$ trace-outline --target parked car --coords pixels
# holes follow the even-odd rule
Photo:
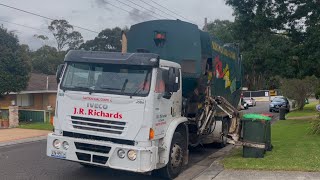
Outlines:
[[[284,97],[277,97],[273,99],[269,105],[269,111],[272,112],[274,111],[279,112],[279,111],[281,107],[285,108],[288,113],[290,110],[290,105],[288,99]]]
[[[247,102],[242,98],[241,101],[241,108],[242,110],[250,108],[249,107],[249,106]]]
[[[244,98],[243,98],[246,103],[250,106],[252,106],[250,107],[256,106],[256,102],[254,98],[246,97]]]

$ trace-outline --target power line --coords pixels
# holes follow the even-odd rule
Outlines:
[[[120,7],[113,4],[109,2],[108,3],[108,4],[114,7],[126,12],[130,14],[133,12],[131,12],[129,11]],[[139,14],[133,13],[134,15],[141,17]]]
[[[166,17],[162,15],[152,11],[134,2],[130,0],[126,0],[130,2],[131,2],[131,3],[136,5],[137,6],[141,7],[143,9],[151,12],[160,16],[164,18],[166,18]],[[157,19],[158,19],[158,18],[157,17]]]
[[[39,29],[32,27],[20,24],[11,22],[4,20],[2,20],[0,19],[1,22],[5,22],[6,23],[15,25],[27,28],[35,30],[44,32],[49,33],[49,31],[46,31],[42,29]]]
[[[49,20],[54,21],[52,20],[56,20],[54,19],[49,17],[43,16],[39,14],[38,14],[28,11],[14,7],[4,4],[0,3],[0,5],[5,7],[13,9],[19,11],[29,14],[43,18]],[[79,26],[73,25],[71,26],[84,30],[91,32],[96,33],[98,34],[99,32],[85,28]]]
[[[180,15],[177,13],[173,11],[162,5],[158,3],[153,0],[149,0],[151,1],[157,5],[161,7],[174,14],[180,17],[185,19],[186,20],[193,22],[193,21],[181,15]]]
[[[142,16],[136,13],[132,12],[129,11],[125,9],[115,5],[109,2],[107,2],[108,4],[114,7],[126,12],[130,14],[132,14],[136,16],[141,18]]]
[[[177,18],[160,9],[143,0],[139,0],[142,2],[156,9],[169,16],[170,17],[173,17],[173,19],[177,19]],[[169,19],[170,19],[171,18],[169,18]]]
[[[115,0],[122,4],[127,6],[133,9],[137,9],[119,0]],[[150,13],[151,16],[157,19],[158,19],[158,18],[151,14]]]

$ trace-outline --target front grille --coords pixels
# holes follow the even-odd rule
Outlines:
[[[107,154],[110,151],[111,147],[106,146],[96,145],[84,143],[75,142],[75,145],[78,150],[90,151],[95,152]]]
[[[92,162],[93,162],[101,164],[106,164],[106,163],[108,159],[108,157],[101,156],[93,155]]]
[[[78,160],[80,160],[90,162],[91,160],[91,155],[89,154],[77,152],[76,153]]]
[[[104,141],[111,142],[119,144],[130,145],[135,145],[135,142],[131,140],[126,140],[111,138],[98,136],[83,134],[79,133],[75,133],[66,131],[63,131],[63,136],[67,137],[83,139],[93,140]]]
[[[87,118],[75,116],[71,116],[71,121],[73,128],[78,129],[90,131],[101,132],[105,133],[121,135],[123,132],[125,128],[126,124],[126,122],[113,121],[109,120],[95,119],[91,118]]]

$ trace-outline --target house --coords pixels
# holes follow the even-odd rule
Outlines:
[[[1,97],[0,98],[0,109],[7,109],[10,105],[14,104],[20,107],[19,109],[42,110],[48,110],[48,106],[54,109],[55,107],[57,88],[57,84],[55,75],[48,75],[31,73],[31,76],[29,80],[28,87],[24,90],[20,92],[16,93],[10,93]]]

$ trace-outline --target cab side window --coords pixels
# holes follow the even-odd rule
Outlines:
[[[180,80],[181,82],[180,75],[180,69],[176,68],[174,68],[174,75],[173,73],[174,79],[174,85],[170,85],[172,86],[170,88],[169,79],[169,70],[167,69],[160,68],[158,72],[158,74],[156,84],[156,92],[162,93],[163,92],[171,93],[173,92],[177,92],[180,88]]]
[[[158,72],[156,81],[155,92],[158,93],[162,93],[166,92],[166,74],[168,74],[167,70],[163,69],[159,69]]]

